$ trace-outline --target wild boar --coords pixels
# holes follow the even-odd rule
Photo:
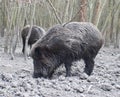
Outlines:
[[[94,67],[94,60],[103,43],[103,39],[101,33],[92,23],[84,22],[71,22],[67,24],[63,26],[64,25],[56,25],[48,30],[47,34],[36,42],[32,48],[31,53],[31,57],[33,58],[34,70],[33,76],[36,77],[34,78],[41,77],[50,78],[53,74],[56,69],[62,64],[64,64],[66,69],[66,76],[71,76],[71,68],[72,62],[82,59],[84,60],[85,64],[85,68],[84,70],[87,75],[91,75],[92,72]]]
[[[32,27],[30,38],[29,36],[28,44],[30,47],[31,48],[34,43],[45,34],[45,30],[41,27],[34,25]],[[22,29],[21,34],[23,45],[22,51],[24,54],[25,46],[26,38],[28,34],[30,29],[30,25],[27,25]]]

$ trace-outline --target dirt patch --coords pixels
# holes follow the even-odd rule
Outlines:
[[[27,62],[25,61],[23,56],[21,53],[21,48],[16,51],[15,58],[14,60],[10,60],[10,56],[7,54],[3,53],[3,49],[1,47],[0,50],[0,97],[120,97],[120,51],[119,49],[115,49],[111,48],[102,48],[95,60],[95,67],[92,75],[91,76],[87,76],[83,71],[84,67],[84,63],[82,60],[78,62],[74,62],[72,68],[72,77],[65,77],[65,70],[64,66],[61,66],[54,74],[52,79],[48,79],[40,78],[35,79],[32,77],[33,67],[32,60],[30,57]]]

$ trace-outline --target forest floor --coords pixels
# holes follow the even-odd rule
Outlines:
[[[21,52],[22,47],[21,46],[17,47],[14,60],[10,60],[10,55],[3,52],[3,49],[0,44],[0,97],[120,97],[120,50],[118,49],[114,49],[113,47],[107,48],[103,47],[100,51],[95,60],[95,65],[94,70],[91,76],[87,76],[84,72],[83,74],[84,66],[85,66],[83,61],[74,62],[72,68],[72,76],[70,77],[65,77],[65,70],[64,66],[62,66],[56,70],[55,74],[54,74],[52,79],[36,78],[36,79],[32,77],[33,69],[32,59],[30,57],[27,61],[25,61],[22,53]]]

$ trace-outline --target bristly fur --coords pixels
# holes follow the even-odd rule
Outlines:
[[[89,75],[92,73],[94,65],[94,59],[96,56],[103,43],[103,41],[102,36],[100,32],[93,24],[85,22],[70,22],[63,27],[62,25],[57,25],[51,28],[43,38],[38,40],[33,47],[31,51],[31,55],[33,59],[34,65],[34,77],[51,77],[55,70],[63,63],[65,64],[66,72],[66,76],[70,76],[71,74],[71,68],[72,62],[78,60],[83,59],[85,63],[85,67],[84,71]]]

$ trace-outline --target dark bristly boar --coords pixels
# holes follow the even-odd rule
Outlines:
[[[31,49],[32,44],[33,44],[40,38],[45,34],[45,30],[42,28],[38,26],[34,25],[33,24],[31,34],[28,41],[28,45],[29,45]],[[30,25],[27,25],[22,29],[21,34],[23,45],[22,51],[24,54],[25,46],[26,38],[28,34],[30,29]]]
[[[33,77],[38,78],[36,77],[41,77],[50,78],[56,69],[57,68],[62,64],[64,63],[66,70],[66,76],[70,76],[71,74],[71,66],[73,61],[77,61],[78,60],[83,59],[85,63],[85,68],[84,70],[87,75],[91,75],[92,72],[94,67],[94,60],[98,52],[102,46],[103,42],[102,36],[100,32],[93,24],[86,22],[70,22],[63,27],[62,25],[57,25],[51,28],[44,37],[36,42],[33,47],[31,51],[31,57],[33,58],[34,70]]]

